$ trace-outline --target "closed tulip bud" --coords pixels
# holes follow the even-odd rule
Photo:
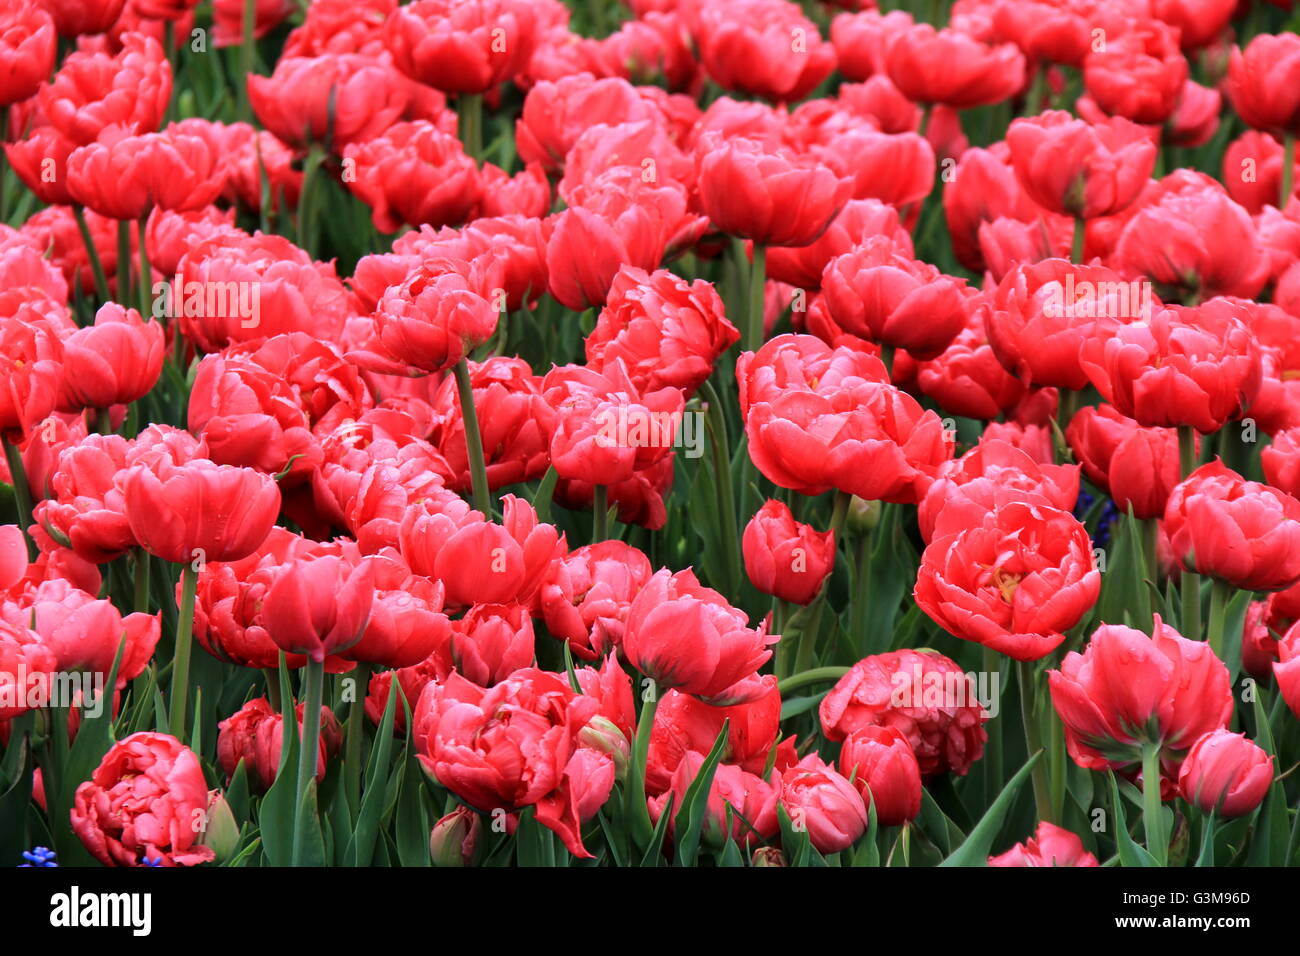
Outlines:
[[[756,849],[751,857],[751,865],[755,867],[785,867],[789,865],[780,848],[764,846]]]
[[[1201,736],[1191,748],[1182,764],[1178,777],[1179,790],[1184,799],[1205,813],[1216,813],[1222,818],[1234,818],[1250,813],[1262,802],[1274,778],[1274,761],[1261,747],[1241,734],[1219,729]]]
[[[252,553],[265,541],[278,516],[281,496],[274,480],[251,469],[217,465],[202,459],[194,459],[178,466],[160,462],[156,470],[143,464],[131,468],[123,478],[122,489],[126,516],[137,542],[152,554],[175,563],[235,561]]]
[[[630,745],[627,737],[613,721],[602,715],[597,715],[578,733],[577,740],[580,745],[610,756],[614,763],[616,779],[621,781],[625,778],[630,752]]]
[[[1278,591],[1300,582],[1300,501],[1270,486],[1246,480],[1216,460],[1194,470],[1188,478],[1173,489],[1166,506],[1163,525],[1176,561],[1183,569],[1214,577],[1247,591]]]
[[[883,504],[877,500],[865,500],[854,495],[851,499],[846,519],[846,527],[855,534],[865,534],[873,530],[879,525],[883,511]]]
[[[467,867],[472,865],[482,831],[481,815],[468,807],[462,806],[441,818],[434,825],[431,831],[429,847],[432,861],[436,867]]]
[[[797,764],[787,769],[781,777],[779,802],[795,826],[806,831],[814,848],[822,854],[837,853],[853,845],[864,832],[868,823],[867,809],[860,794],[849,781],[815,754],[810,754]]]
[[[230,860],[238,847],[241,828],[224,796],[218,791],[211,791],[211,801],[206,811],[205,824],[199,836],[199,845],[211,849],[214,854],[214,862],[220,864]]]
[[[834,531],[818,532],[809,525],[796,522],[788,506],[778,500],[768,500],[747,525],[742,536],[742,550],[746,571],[751,581],[760,591],[797,604],[806,605],[815,598],[833,567],[835,552]]]
[[[852,782],[867,805],[873,807],[879,826],[898,826],[919,815],[921,804],[921,776],[917,759],[909,742],[900,730],[891,726],[868,726],[854,732],[844,741],[838,764],[841,773]]]
[[[1057,213],[1088,219],[1116,214],[1134,203],[1148,182],[1158,149],[1139,125],[1119,117],[1094,125],[1075,119],[1063,111],[1050,111],[1036,117],[1015,120],[1008,129],[1007,140],[1017,178],[1026,191],[1037,203]]]
[[[1096,867],[1100,865],[1095,856],[1084,849],[1082,842],[1078,836],[1051,823],[1044,821],[1039,823],[1034,836],[999,855],[988,857],[988,866],[1001,868],[1016,867]]]

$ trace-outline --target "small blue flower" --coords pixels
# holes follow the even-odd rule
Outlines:
[[[58,867],[55,851],[43,846],[36,846],[30,851],[24,851],[21,856],[29,862],[22,864],[18,864],[19,868],[42,867]]]
[[[151,867],[161,867],[163,862],[161,857],[154,858],[146,856],[142,861],[144,866]]]

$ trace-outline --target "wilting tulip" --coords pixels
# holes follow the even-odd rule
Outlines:
[[[818,532],[809,525],[796,522],[788,506],[777,500],[768,500],[747,524],[742,537],[742,550],[746,571],[751,581],[760,591],[797,604],[806,605],[820,592],[823,582],[832,570],[835,552],[834,531]]]
[[[246,702],[235,714],[218,723],[217,762],[229,780],[243,761],[251,790],[264,793],[275,782],[281,761],[284,732],[282,715],[276,712],[263,696]],[[323,781],[330,758],[339,751],[341,736],[338,721],[328,707],[321,707],[322,734],[319,741],[316,777],[318,782]],[[300,702],[296,707],[298,734],[302,730],[304,704]]]
[[[1157,149],[1139,125],[1118,117],[1093,126],[1062,111],[1050,111],[1036,117],[1015,120],[1008,129],[1007,140],[1017,178],[1028,194],[1042,206],[1057,213],[1087,219],[1117,214],[1135,202],[1146,185],[1154,165]]]
[[[1082,842],[1078,836],[1047,821],[1041,821],[1038,826],[1034,836],[999,855],[989,857],[987,865],[991,867],[1096,867],[1100,865],[1095,856],[1084,849]]]
[[[71,828],[89,852],[105,866],[189,866],[210,862],[215,856],[213,849],[199,844],[201,831],[192,824],[208,810],[209,794],[198,756],[174,737],[164,734],[141,732],[124,738],[109,749],[89,779],[77,788],[71,813]]]
[[[810,754],[794,766],[787,769],[781,777],[779,801],[796,828],[806,831],[814,848],[822,854],[837,853],[853,845],[866,829],[868,818],[863,798],[849,781],[815,754]],[[910,755],[910,749],[899,735],[903,747]]]
[[[845,739],[839,758],[840,772],[851,781],[869,807],[873,807],[878,823],[882,826],[898,826],[919,815],[921,804],[921,775],[916,755],[905,734],[896,725],[879,726],[865,726],[853,732]]]
[[[1083,654],[1069,652],[1059,669],[1048,672],[1052,700],[1064,725],[1068,752],[1079,766],[1095,770],[1135,771],[1141,763],[1145,748],[1158,748],[1164,771],[1170,775],[1199,736],[1227,725],[1233,706],[1228,670],[1206,643],[1185,639],[1156,615],[1153,636],[1120,625],[1102,625],[1091,636]]]
[[[1278,591],[1300,582],[1300,501],[1268,485],[1248,481],[1216,460],[1196,469],[1170,493],[1163,524],[1175,559],[1184,570],[1214,577],[1241,589],[1253,591]]]
[[[824,735],[831,741],[842,741],[855,732],[870,727],[891,727],[900,730],[916,755],[921,774],[927,778],[950,771],[963,776],[982,754],[987,735],[982,725],[987,719],[971,678],[953,661],[937,652],[902,650],[865,657],[840,679],[823,700],[818,711]]]
[[[749,628],[746,614],[730,605],[720,593],[701,586],[691,570],[674,573],[665,569],[656,573],[636,597],[629,610],[622,647],[627,661],[662,687],[675,689],[718,704],[737,703],[752,696],[756,689],[745,684],[771,656],[769,648],[780,636],[768,634],[765,622],[757,630]]]
[[[1163,516],[1170,493],[1180,480],[1180,467],[1178,437],[1175,429],[1142,427],[1107,403],[1096,406],[1086,406],[1074,414],[1066,430],[1066,438],[1076,459],[1090,481],[1109,493],[1121,513],[1132,512],[1137,519],[1146,520]]]
[[[986,514],[981,522],[964,529],[950,529],[941,518],[933,540],[923,554],[914,593],[917,604],[929,617],[954,636],[979,643],[1022,661],[1038,660],[1063,643],[1066,634],[1095,604],[1100,592],[1101,577],[1094,564],[1091,541],[1084,525],[1067,512],[1032,504],[1010,503]]]
[[[1240,734],[1218,729],[1206,734],[1198,739],[1187,754],[1178,775],[1179,790],[1184,799],[1205,813],[1216,813],[1221,818],[1235,818],[1251,812],[1262,802],[1274,778],[1274,760],[1259,745]]]

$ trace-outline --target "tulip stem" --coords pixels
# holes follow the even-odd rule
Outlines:
[[[248,78],[254,73],[255,28],[257,0],[244,0],[241,27],[242,39],[239,56],[241,78],[239,107],[241,119],[252,124],[253,116],[248,88]]]
[[[467,459],[470,472],[475,506],[489,521],[493,520],[492,502],[478,420],[475,408],[472,385],[467,361],[463,357],[455,366],[454,370],[464,425]]]
[[[596,484],[593,488],[593,531],[592,544],[598,543],[608,539],[608,491],[606,485]]]
[[[724,406],[711,382],[706,379],[701,389],[705,397],[716,481],[722,513],[725,569],[730,593],[737,593],[741,584],[740,537],[730,467],[731,457],[729,435]]]
[[[1029,758],[1043,750],[1041,731],[1037,713],[1033,662],[1021,661],[1017,663],[1022,719]],[[1046,764],[1040,760],[1035,762],[1032,771],[1032,783],[1036,810],[1040,821],[1055,823]]]
[[[1178,430],[1180,465],[1180,480],[1185,480],[1197,466],[1196,443],[1196,433],[1193,426],[1185,425],[1179,425]]]
[[[482,129],[483,121],[483,98],[481,94],[463,94],[458,97],[459,130],[466,153],[477,163],[481,163],[483,159]]]
[[[1296,147],[1296,136],[1288,131],[1284,138],[1284,149],[1279,204],[1279,209],[1284,211],[1289,202],[1293,188]]]
[[[748,313],[744,336],[744,346],[747,351],[756,351],[763,343],[765,332],[764,328],[766,256],[765,248],[756,241],[753,245],[749,279],[750,278],[747,303]]]
[[[148,215],[147,213],[138,220],[138,229],[140,277],[140,282],[138,294],[139,307],[142,320],[149,321],[152,314],[151,303],[152,286],[151,282],[152,272],[147,251],[146,234]]]
[[[1086,233],[1086,221],[1081,217],[1075,217],[1074,222],[1071,256],[1071,262],[1077,264],[1082,263],[1084,252]]]
[[[95,432],[102,435],[108,435],[112,434],[114,430],[111,423],[111,418],[110,409],[106,408],[98,408],[94,410],[94,421],[93,423]]]
[[[1226,606],[1231,596],[1232,586],[1224,582],[1216,579],[1211,581],[1207,639],[1211,649],[1219,659],[1223,661],[1223,643],[1226,618]]]
[[[268,703],[275,712],[283,715],[283,705],[280,692],[279,674],[276,668],[262,668],[261,671],[265,679]]]
[[[97,295],[101,303],[109,300],[110,295],[105,272],[86,219],[83,207],[78,204],[72,207],[75,220],[85,248],[93,276]]]
[[[195,600],[199,573],[194,562],[185,565],[182,574],[182,597],[178,619],[176,641],[173,659],[170,699],[169,730],[172,736],[184,742],[186,711],[189,686],[188,677],[192,645],[192,634]]]
[[[297,780],[291,865],[301,867],[304,848],[302,839],[306,822],[302,817],[306,794],[315,777],[318,758],[324,677],[324,662],[308,659],[304,672],[304,685],[305,697]]]
[[[3,446],[5,458],[10,472],[20,527],[27,541],[29,559],[35,560],[37,554],[34,540],[31,536],[29,529],[32,523],[32,498],[22,456],[17,446],[10,442],[8,438],[0,434],[0,442]]]
[[[370,665],[364,662],[359,662],[356,669],[351,676],[357,681],[356,695],[349,707],[346,732],[344,769],[347,795],[355,819],[360,812],[362,751],[365,733],[365,724],[366,718],[364,709],[371,669]]]
[[[1168,842],[1164,834],[1161,793],[1160,744],[1148,743],[1143,745],[1142,756],[1142,785],[1144,810],[1143,817],[1146,845],[1148,851],[1160,866],[1166,866]]]
[[[141,547],[136,547],[133,556],[134,580],[134,612],[149,613],[150,598],[149,594],[150,584],[150,554]]]
[[[126,220],[119,220],[117,224],[117,278],[116,301],[130,303],[132,260],[130,249],[131,223]]]
[[[787,677],[778,683],[778,691],[783,696],[794,690],[810,684],[826,681],[837,681],[849,672],[851,668],[844,666],[836,665],[810,669]]]
[[[645,786],[645,776],[651,732],[658,703],[658,689],[651,679],[641,707],[633,750],[629,761],[625,810],[635,846],[644,847],[649,844],[653,829],[649,816]]]

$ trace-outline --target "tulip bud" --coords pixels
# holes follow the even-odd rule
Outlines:
[[[577,738],[580,745],[610,756],[614,762],[616,779],[623,780],[626,772],[630,751],[629,741],[624,734],[613,722],[603,715],[597,715],[582,728]]]
[[[751,864],[755,867],[784,867],[789,866],[780,848],[764,846],[756,849],[752,857]]]
[[[435,823],[430,836],[430,853],[434,865],[440,867],[463,867],[472,865],[481,830],[481,817],[468,807],[461,806]]]
[[[874,530],[880,523],[883,505],[880,500],[866,500],[854,495],[851,499],[847,515],[847,527],[853,534],[863,534]]]
[[[1234,734],[1222,728],[1201,736],[1192,747],[1182,765],[1178,778],[1179,788],[1184,799],[1206,813],[1214,812],[1225,818],[1232,818],[1248,814],[1261,803],[1273,779],[1273,760],[1263,749],[1242,734]]]
[[[198,840],[199,845],[211,848],[215,854],[216,862],[221,863],[229,859],[236,851],[239,845],[240,827],[228,803],[220,791],[214,790],[206,814],[205,823]]]

